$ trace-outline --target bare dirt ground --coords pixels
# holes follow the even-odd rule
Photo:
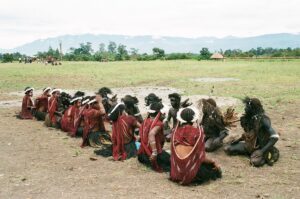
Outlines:
[[[219,162],[223,171],[223,179],[195,186],[180,186],[168,180],[168,174],[158,174],[140,165],[135,158],[122,162],[115,162],[110,158],[105,158],[94,155],[94,149],[88,147],[83,149],[79,147],[81,139],[70,138],[63,132],[45,127],[42,122],[15,119],[15,114],[21,108],[13,106],[0,106],[0,198],[124,198],[257,198],[299,198],[300,194],[300,116],[299,118],[300,108],[299,102],[286,104],[276,108],[266,110],[272,121],[274,127],[280,134],[280,139],[277,145],[281,152],[279,161],[272,167],[267,166],[256,168],[250,166],[247,157],[228,157],[221,149],[208,155]],[[20,101],[20,95],[5,97],[1,95],[0,100],[4,101],[11,100]],[[231,137],[243,133],[239,127],[232,130]],[[95,161],[90,160],[90,157],[97,157]],[[165,94],[161,95],[167,101]],[[157,89],[155,93],[161,93]]]

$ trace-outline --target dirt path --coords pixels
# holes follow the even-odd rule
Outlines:
[[[41,122],[20,120],[14,118],[15,112],[20,109],[13,107],[0,109],[0,198],[111,198],[210,198],[299,198],[300,194],[299,184],[300,180],[300,119],[298,115],[300,108],[297,104],[288,104],[287,106],[276,109],[268,110],[270,117],[275,128],[281,135],[278,145],[281,153],[280,160],[273,167],[265,166],[258,169],[249,166],[249,160],[245,157],[227,157],[222,150],[208,155],[214,158],[220,163],[223,170],[223,178],[219,180],[210,182],[203,185],[186,187],[180,186],[169,181],[168,174],[158,174],[147,169],[138,163],[135,158],[124,162],[115,162],[108,158],[97,157],[97,161],[91,161],[89,157],[94,156],[92,148],[79,148],[81,139],[69,138],[61,131],[45,128]],[[241,128],[236,128],[231,135],[241,134]]]

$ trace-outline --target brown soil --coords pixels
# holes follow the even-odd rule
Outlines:
[[[134,159],[122,162],[114,162],[109,158],[105,158],[94,155],[94,149],[88,147],[83,149],[79,147],[81,140],[69,137],[63,132],[45,127],[42,122],[15,119],[15,113],[19,111],[19,107],[0,108],[0,198],[134,198],[248,198],[300,198],[300,133],[300,119],[298,115],[300,111],[299,103],[290,103],[273,109],[268,109],[267,113],[271,117],[274,128],[280,133],[280,139],[277,145],[281,152],[279,161],[272,167],[266,166],[259,168],[250,167],[247,157],[238,156],[232,157],[226,156],[222,150],[207,155],[219,161],[223,171],[223,178],[216,181],[211,181],[202,185],[194,186],[180,186],[168,180],[168,174],[158,174],[142,166]],[[231,137],[243,133],[239,127],[232,131]],[[89,157],[97,157],[94,161]],[[16,96],[15,100],[20,99]]]

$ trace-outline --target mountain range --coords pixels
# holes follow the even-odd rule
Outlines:
[[[139,53],[152,53],[152,48],[157,47],[164,49],[167,53],[176,52],[186,52],[199,53],[202,47],[207,47],[211,52],[229,49],[234,49],[249,50],[253,48],[261,47],[265,48],[269,47],[276,48],[296,48],[300,47],[300,34],[279,33],[277,34],[271,34],[249,37],[238,37],[230,36],[222,38],[212,37],[204,37],[192,38],[176,37],[164,36],[160,37],[147,35],[145,36],[107,35],[109,34],[96,34],[66,35],[44,39],[39,39],[12,49],[0,49],[0,53],[9,52],[19,52],[28,55],[33,55],[40,51],[47,51],[50,46],[54,49],[59,48],[59,43],[62,42],[62,48],[64,53],[68,52],[71,47],[79,47],[80,42],[81,43],[91,42],[94,50],[97,51],[100,43],[108,44],[111,40],[118,44],[122,44],[126,45],[128,50],[131,48],[137,48]]]

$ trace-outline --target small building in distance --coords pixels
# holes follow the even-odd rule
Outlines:
[[[215,60],[220,60],[224,61],[224,56],[222,54],[218,53],[215,53],[209,58]]]

